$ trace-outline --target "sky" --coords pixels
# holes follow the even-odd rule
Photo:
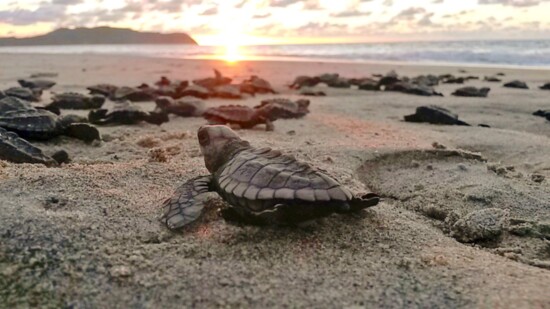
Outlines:
[[[42,34],[61,27],[84,27],[107,26],[130,28],[136,30],[162,32],[187,32],[202,45],[248,45],[252,44],[307,43],[376,42],[420,40],[505,39],[550,38],[550,0],[309,0],[303,1],[289,0],[58,0],[0,0],[0,36],[23,37]]]

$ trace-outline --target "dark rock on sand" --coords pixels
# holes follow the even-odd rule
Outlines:
[[[415,114],[405,116],[404,119],[407,122],[415,122],[436,124],[453,125],[461,125],[468,126],[470,125],[458,119],[458,115],[454,114],[448,110],[444,108],[433,105],[428,106],[421,106],[417,108]]]

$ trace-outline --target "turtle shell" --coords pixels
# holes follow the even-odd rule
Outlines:
[[[18,82],[21,86],[21,87],[33,89],[49,89],[56,85],[56,82],[48,80],[40,79],[20,79],[22,80],[18,80]]]
[[[113,99],[119,101],[128,100],[134,102],[151,101],[155,99],[155,94],[149,88],[145,89],[141,89],[129,87],[121,87],[116,90],[114,94]]]
[[[33,108],[28,102],[24,101],[21,100],[14,97],[6,97],[1,99],[0,100],[0,115],[2,115],[7,112],[17,110],[24,110],[33,109]]]
[[[245,127],[252,126],[256,124],[255,114],[256,114],[255,110],[247,106],[239,105],[226,105],[207,109],[203,114],[204,118],[213,123],[225,124],[228,123],[238,124]]]
[[[101,108],[105,101],[105,97],[101,96],[96,96],[90,97],[86,95],[72,92],[68,92],[54,95],[52,103],[47,106],[65,109],[96,109]]]
[[[303,117],[309,113],[309,109],[310,101],[302,99],[297,101],[292,101],[288,99],[277,98],[273,99],[263,100],[260,105],[253,108],[257,109],[261,109],[265,115],[265,117],[272,120],[279,119],[286,119],[299,118]]]
[[[305,163],[297,161],[294,157],[280,154],[282,152],[266,148],[259,149],[249,148],[238,153],[214,173],[214,183],[219,194],[241,214],[251,214],[255,216],[266,216],[271,220],[275,216],[275,220],[287,223],[298,222],[324,216],[331,213],[349,210],[349,203],[353,197],[351,192],[331,177]]]
[[[99,84],[88,87],[87,88],[90,92],[91,95],[98,94],[106,97],[110,97],[114,95],[114,94],[118,88],[119,87],[109,84]]]
[[[479,88],[468,86],[470,87],[464,87],[457,89],[454,93],[453,91],[453,95],[457,96],[468,97],[487,97],[488,93],[490,92],[490,88]]]
[[[410,122],[422,122],[434,124],[455,125],[465,125],[467,126],[470,125],[458,119],[458,115],[454,114],[450,111],[444,108],[433,105],[428,106],[421,106],[417,108],[415,114],[409,115],[404,117],[405,121]]]
[[[10,132],[0,127],[0,159],[15,163],[33,163],[44,164],[50,166],[56,164],[55,160],[47,156],[38,148],[21,138],[15,132]]]
[[[24,138],[37,139],[48,139],[61,134],[63,130],[62,125],[60,124],[58,116],[46,110],[40,110],[33,109],[29,110],[16,110],[7,112],[0,116],[0,126],[10,131],[16,132],[20,136]]]
[[[41,90],[35,89],[37,90],[31,90],[26,88],[18,87],[11,87],[13,88],[6,89],[4,92],[6,96],[16,97],[17,98],[28,101],[34,102],[38,102],[40,99],[41,94]]]

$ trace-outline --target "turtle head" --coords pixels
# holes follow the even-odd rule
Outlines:
[[[212,173],[213,173],[225,163],[239,150],[251,146],[248,142],[243,140],[232,130],[228,127],[223,125],[206,125],[199,128],[197,136],[199,141],[201,151],[203,155],[207,169]]]

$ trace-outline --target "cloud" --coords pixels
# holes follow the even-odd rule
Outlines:
[[[550,0],[479,0],[478,3],[483,5],[484,4],[498,4],[507,6],[522,7],[527,7],[534,6],[538,5],[543,2],[547,2]]]
[[[362,12],[354,10],[348,10],[350,11],[345,11],[337,13],[333,13],[329,15],[332,17],[352,17],[367,16],[371,14],[371,12]]]
[[[207,9],[200,13],[199,15],[204,16],[209,16],[218,14],[218,10],[217,7],[213,7],[208,9]]]
[[[301,0],[271,0],[269,6],[274,7],[286,7],[293,4],[298,3],[303,1]]]

